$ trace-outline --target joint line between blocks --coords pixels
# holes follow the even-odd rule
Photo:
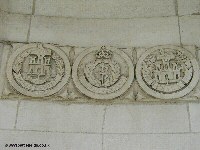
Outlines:
[[[191,118],[190,111],[189,104],[187,104],[187,111],[188,115],[189,127],[189,132],[191,133],[192,132],[191,125]]]
[[[107,106],[105,106],[104,111],[103,117],[102,130],[102,150],[104,150],[104,132],[105,118],[106,114]]]
[[[16,129],[18,117],[19,109],[21,101],[18,101],[16,114],[15,122],[14,129]]]

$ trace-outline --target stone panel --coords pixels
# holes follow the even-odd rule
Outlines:
[[[141,134],[137,135],[137,134],[132,135],[130,134],[122,134],[124,135],[114,134],[113,135],[107,134],[109,135],[104,135],[104,150],[134,150],[183,150],[199,150],[200,144],[199,142],[200,134]],[[178,129],[181,126],[177,126]]]
[[[141,17],[145,17],[166,16],[175,15],[175,9],[173,0],[162,1],[158,0],[123,0],[125,1],[117,0],[100,0],[102,1],[96,0],[86,0],[88,1],[82,0],[76,1],[70,0],[64,1],[66,0],[51,0],[47,1],[43,0],[38,0],[36,3],[36,15],[55,16],[75,17],[84,18],[124,18]]]
[[[15,101],[0,101],[0,129],[14,129],[16,117],[17,109],[17,103],[19,102]]]
[[[50,150],[65,150],[63,149],[70,150],[102,150],[102,135],[92,134],[87,134],[59,133],[43,132],[19,131],[0,131],[0,146],[2,150],[9,150],[13,149],[18,150],[16,149],[41,150],[47,149]],[[9,148],[10,144],[32,144],[32,147],[10,147]],[[40,145],[38,144],[45,144],[48,146],[46,147],[39,147],[34,144]],[[7,147],[4,146],[8,143]]]
[[[1,0],[0,3],[0,9],[4,11],[6,11],[10,13],[14,13],[27,14],[31,14],[32,12],[32,8],[33,0]]]
[[[53,44],[33,43],[28,44],[22,43],[10,43],[4,44],[2,66],[1,73],[2,77],[0,90],[3,98],[12,99],[10,98],[21,99],[31,98],[35,100],[39,98],[55,100],[65,100],[69,102],[96,102],[97,99],[101,104],[105,100],[114,100],[111,102],[124,103],[138,101],[165,101],[171,102],[179,100],[197,100],[199,97],[199,83],[196,87],[199,77],[199,69],[196,55],[199,49],[194,45],[190,45],[182,47],[174,45],[166,45],[150,47],[118,47],[108,46],[86,47],[62,46]],[[145,70],[143,62],[148,66]],[[134,70],[136,65],[136,77]],[[142,72],[142,78],[139,76]],[[142,67],[143,72],[140,71]]]
[[[179,32],[178,25],[178,17],[151,18],[135,19],[76,19],[49,17],[42,17],[37,16],[33,17],[30,35],[30,42],[58,43],[62,45],[95,46],[99,45],[122,46],[148,46],[168,44],[180,44]]]
[[[199,41],[200,35],[200,15],[195,15],[197,16],[186,16],[180,17],[180,25],[181,35],[182,43],[188,45],[193,44],[199,46],[200,46],[200,39]]]
[[[200,1],[198,0],[178,0],[178,9],[179,15],[199,15],[200,13]]]
[[[3,50],[3,45],[4,44],[0,43],[0,62],[2,62],[2,58]],[[1,70],[1,66],[0,64],[0,68]]]
[[[0,13],[0,40],[21,42],[25,42],[27,41],[27,37],[28,31],[30,20],[30,16],[20,15],[14,14]]]
[[[69,59],[63,51],[57,47],[49,44],[38,44],[33,43],[31,44],[27,44],[23,46],[18,48],[13,52],[9,58],[6,71],[8,80],[10,84],[16,90],[24,95],[35,97],[43,97],[53,95],[59,91],[67,84],[69,79],[71,75],[71,69]]]
[[[19,109],[18,121],[17,125],[17,129],[28,130],[32,130],[53,131],[58,131],[63,132],[61,131],[70,132],[102,132],[102,128],[104,109],[106,107],[99,105],[89,105],[79,104],[65,105],[57,103],[33,102],[22,102]]]
[[[188,132],[189,130],[189,124],[187,112],[186,105],[134,105],[114,105],[116,106],[111,106],[107,108],[106,112],[104,129],[104,133],[166,133],[175,132],[173,133],[180,132]]]
[[[192,104],[190,104],[189,107],[190,116],[191,122],[191,128],[193,132],[200,132],[200,116],[199,118],[200,114],[200,104],[194,103]]]
[[[169,45],[167,46],[159,46],[153,47],[144,52],[137,62],[136,73],[137,80],[141,88],[147,93],[157,98],[164,99],[173,99],[182,97],[186,95],[192,91],[198,83],[199,77],[199,66],[195,56],[186,49],[181,47]]]
[[[118,97],[122,95],[129,89],[132,84],[134,77],[134,67],[132,61],[128,55],[118,48],[102,46],[103,47],[95,47],[87,49],[80,54],[76,59],[73,66],[72,75],[73,80],[77,88],[84,94],[92,98],[97,99],[102,99],[106,100],[111,99]]]

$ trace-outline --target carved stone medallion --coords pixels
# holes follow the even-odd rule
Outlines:
[[[103,46],[103,47],[87,49],[77,57],[73,66],[73,70],[72,75],[74,82],[77,88],[84,94],[92,98],[97,99],[111,99],[119,96],[125,92],[130,86],[134,78],[134,67],[131,60],[124,52],[112,47],[107,47]]]
[[[67,83],[70,76],[71,69],[70,68],[70,64],[68,59],[64,52],[58,48],[48,44],[28,44],[18,49],[13,53],[9,59],[7,69],[7,77],[9,82],[13,87],[15,89],[19,92],[25,95],[35,97],[39,97],[48,96],[53,94],[57,92]]]
[[[182,97],[192,91],[192,90],[196,85],[198,81],[199,77],[199,69],[198,64],[192,54],[183,48],[174,46],[160,46],[149,49],[139,58],[137,65],[136,70],[137,81],[144,91],[153,96],[158,98],[165,99],[170,99]]]

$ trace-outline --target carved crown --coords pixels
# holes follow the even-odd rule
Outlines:
[[[102,46],[100,50],[98,50],[96,54],[96,58],[103,59],[108,59],[112,57],[112,51],[107,49],[105,46]]]

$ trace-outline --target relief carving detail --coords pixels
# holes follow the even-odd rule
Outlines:
[[[84,94],[92,98],[97,99],[111,99],[119,96],[125,92],[130,86],[134,78],[134,68],[133,64],[131,60],[124,52],[112,47],[106,47],[104,46],[100,48],[91,48],[86,50],[79,55],[75,61],[73,68],[72,76],[75,84],[78,89]]]
[[[8,61],[7,72],[7,77],[9,82],[15,90],[25,95],[35,97],[39,97],[48,96],[53,94],[57,92],[67,83],[70,76],[71,69],[70,68],[70,64],[68,59],[65,53],[58,48],[54,46],[47,44],[29,44],[24,46],[17,49],[10,57]]]
[[[139,59],[137,63],[136,72],[137,80],[142,89],[149,94],[155,97],[163,99],[169,99],[178,98],[183,96],[191,92],[198,82],[199,76],[199,68],[197,62],[190,52],[183,48],[174,46],[157,46],[146,51]]]
[[[71,99],[75,100],[85,98],[82,94],[94,99],[100,99],[104,100],[109,99],[113,99],[119,97],[123,99],[129,97],[130,101],[137,97],[151,99],[144,92],[154,97],[161,99],[173,99],[182,97],[188,94],[188,96],[196,96],[197,91],[199,91],[199,86],[192,92],[191,92],[197,84],[199,79],[199,64],[193,55],[195,54],[196,50],[190,47],[183,47],[168,45],[155,47],[147,49],[136,48],[137,53],[133,54],[141,57],[136,61],[131,54],[131,50],[123,48],[109,47],[101,46],[103,47],[81,48],[71,47],[68,49],[64,49],[60,47],[49,44],[41,44],[33,43],[31,44],[16,44],[12,47],[12,51],[7,63],[7,68],[6,73],[8,81],[4,83],[3,95],[16,94],[8,87],[12,86],[14,90],[21,94],[33,97],[41,97],[50,96],[55,94],[56,98],[60,96],[65,99]],[[132,84],[135,76],[134,72],[136,72],[137,84]],[[136,65],[136,70],[134,70],[134,61]],[[69,63],[68,54],[71,58]],[[185,49],[189,49],[192,53],[191,53]],[[138,88],[137,82],[138,83],[141,88]],[[72,77],[73,80],[68,81]],[[72,76],[71,73],[71,65],[72,69]]]

